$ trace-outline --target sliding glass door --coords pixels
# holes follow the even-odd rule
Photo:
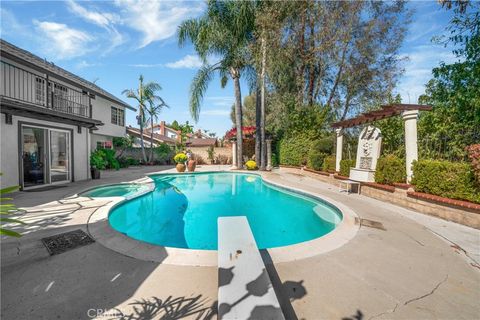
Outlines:
[[[70,180],[69,173],[69,157],[70,153],[69,146],[69,133],[61,131],[50,130],[50,182],[52,183],[68,181]]]
[[[21,148],[22,160],[22,187],[27,188],[49,184],[67,182],[71,180],[71,159],[70,132],[61,130],[28,126],[22,126]]]
[[[47,147],[47,138],[45,130],[46,129],[29,127],[22,127],[22,141],[23,183],[23,187],[25,188],[42,185],[47,183],[46,167]]]

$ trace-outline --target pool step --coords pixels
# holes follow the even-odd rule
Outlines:
[[[280,319],[285,319],[259,251],[247,220],[245,216],[218,218],[218,279],[219,283],[218,298],[218,311],[219,319]]]

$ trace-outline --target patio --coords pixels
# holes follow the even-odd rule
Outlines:
[[[440,318],[471,319],[477,317],[480,311],[480,269],[478,263],[480,259],[480,231],[424,215],[360,195],[339,193],[336,187],[317,180],[314,175],[299,170],[282,168],[266,174],[269,180],[291,187],[319,194],[340,202],[354,210],[359,217],[382,223],[386,230],[362,226],[354,238],[338,249],[306,259],[276,264],[268,270],[286,317],[292,319],[371,319]],[[65,187],[36,192],[25,192],[12,194],[18,207],[29,207],[22,220],[29,223],[21,239],[2,239],[2,290],[2,315],[7,319],[87,319],[96,318],[161,319],[182,318],[205,319],[216,318],[217,268],[170,265],[139,260],[118,253],[95,243],[51,257],[39,239],[52,235],[77,229],[87,231],[86,224],[91,214],[108,201],[99,199],[78,203],[73,199],[56,201],[91,186],[140,179],[147,173],[170,169],[166,167],[145,167],[103,172],[101,180],[72,183]],[[221,166],[202,166],[197,171],[228,169]]]

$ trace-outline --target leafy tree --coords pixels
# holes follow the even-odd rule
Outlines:
[[[256,97],[253,95],[248,95],[244,97],[243,102],[242,110],[243,120],[243,126],[255,126],[256,122]],[[233,104],[231,108],[230,117],[231,120],[234,125],[236,120],[235,117],[235,104]]]
[[[419,125],[419,135],[426,138],[421,142],[420,151],[422,157],[439,158],[457,160],[466,158],[466,146],[480,142],[480,2],[450,1],[442,1],[447,8],[454,8],[454,16],[448,28],[450,35],[447,39],[438,39],[446,45],[450,44],[454,46],[453,51],[460,60],[451,64],[442,63],[437,67],[433,69],[433,78],[428,82],[425,95],[420,98],[420,102],[432,105],[433,110],[422,115]]]
[[[190,112],[196,122],[199,117],[201,101],[214,74],[218,73],[221,80],[221,86],[225,87],[229,77],[233,80],[235,96],[235,123],[237,128],[242,128],[242,116],[241,97],[240,78],[249,68],[249,57],[247,47],[252,38],[254,29],[255,3],[250,1],[230,1],[208,0],[207,5],[207,11],[203,16],[182,22],[179,28],[179,45],[183,46],[187,40],[191,41],[196,51],[204,63],[192,81],[190,92]],[[241,129],[237,132],[237,162],[241,167],[243,162]],[[218,62],[212,64],[208,63],[208,58],[220,58]]]
[[[144,162],[147,162],[147,160],[144,146],[143,131],[146,121],[146,112],[147,106],[151,103],[155,103],[157,97],[156,94],[157,91],[161,90],[161,86],[157,83],[152,81],[145,84],[143,82],[144,78],[141,74],[139,77],[139,85],[138,89],[126,89],[121,93],[130,98],[136,100],[139,106],[138,114],[137,118],[140,129],[141,134],[140,136],[142,153]]]
[[[149,118],[148,119],[150,122],[150,151],[149,162],[153,162],[153,134],[154,134],[153,130],[154,122],[158,121],[158,117],[161,111],[164,107],[169,107],[160,96],[153,96],[152,98],[148,100],[148,104],[145,110],[146,110],[147,113]]]

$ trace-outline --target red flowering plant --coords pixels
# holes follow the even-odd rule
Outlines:
[[[254,136],[256,129],[256,127],[254,126],[245,126],[243,127],[242,128],[242,134],[243,138],[250,138]],[[225,135],[225,139],[228,140],[233,141],[231,140],[236,140],[237,128],[233,128],[228,131],[227,131]]]

